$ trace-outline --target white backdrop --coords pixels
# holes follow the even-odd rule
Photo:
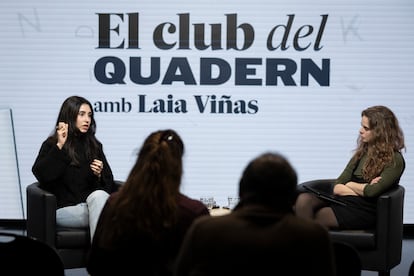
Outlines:
[[[250,160],[264,151],[277,151],[287,156],[298,172],[300,182],[317,178],[334,178],[339,175],[353,153],[360,125],[360,112],[368,106],[387,105],[395,112],[405,133],[407,149],[405,156],[407,167],[400,183],[406,188],[404,223],[414,223],[413,119],[414,55],[414,4],[410,0],[366,1],[301,1],[297,0],[281,1],[260,0],[254,1],[186,1],[179,3],[168,1],[88,1],[2,0],[0,4],[0,107],[13,111],[19,176],[25,205],[25,187],[35,181],[31,168],[41,144],[53,129],[61,103],[70,95],[80,95],[89,99],[96,107],[97,135],[102,142],[116,179],[125,180],[143,140],[150,132],[163,128],[173,128],[181,134],[186,146],[184,175],[182,191],[192,197],[214,196],[219,205],[225,205],[227,196],[236,194],[241,172]],[[219,113],[219,101],[229,99],[233,108]],[[22,211],[17,206],[15,212],[4,214],[2,218],[22,218]],[[221,79],[221,83],[208,84],[203,80],[210,68],[212,81]],[[144,84],[136,78],[153,76],[152,83]],[[98,23],[106,14],[110,20],[107,27]],[[150,62],[152,57],[160,60],[159,70]],[[204,30],[205,40],[195,38],[200,29]],[[159,38],[169,45],[169,49],[159,47]],[[157,112],[162,102],[166,104],[166,112]],[[10,208],[7,201],[1,201],[0,209]],[[110,104],[119,105],[119,109],[101,108]],[[202,65],[205,60],[216,62],[210,67]],[[161,37],[153,38],[156,29],[161,29]],[[1,158],[8,152],[1,144]],[[102,65],[101,61],[108,60],[119,62]],[[0,193],[6,193],[2,187],[6,183],[0,183]],[[199,109],[208,102],[204,113]],[[271,82],[278,73],[277,83]],[[236,36],[236,43],[231,36],[232,31]],[[244,103],[254,105],[243,108]],[[174,108],[168,112],[169,103]],[[250,64],[242,66],[244,60]]]

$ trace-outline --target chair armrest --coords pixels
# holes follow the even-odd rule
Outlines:
[[[403,208],[405,189],[400,185],[390,190],[379,196],[377,203],[377,219],[376,232],[377,248],[387,248],[387,254],[392,258],[401,259],[401,251],[403,235]]]
[[[53,194],[46,191],[39,187],[39,182],[34,182],[26,187],[27,203],[27,235],[35,238],[45,242],[51,246],[55,248],[56,232],[56,211],[57,207],[56,198]]]

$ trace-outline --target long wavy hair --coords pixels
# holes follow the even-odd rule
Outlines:
[[[379,175],[386,165],[391,164],[395,152],[401,152],[401,150],[405,148],[404,137],[402,129],[400,128],[398,120],[392,111],[388,108],[384,106],[372,106],[362,111],[361,116],[367,117],[368,119],[370,131],[372,132],[372,139],[368,142],[363,142],[359,135],[357,142],[357,147],[354,154],[354,159],[359,160],[366,153],[367,158],[362,171],[364,179],[368,182]]]
[[[85,98],[78,96],[70,96],[62,104],[55,126],[58,126],[59,122],[64,122],[68,124],[68,130],[67,139],[63,148],[68,154],[71,159],[71,164],[77,166],[79,165],[79,158],[75,148],[76,141],[80,139],[85,143],[85,154],[89,161],[99,157],[99,140],[95,137],[96,129],[96,123],[94,117],[93,109],[91,103]],[[80,108],[82,104],[87,104],[91,109],[92,113],[90,125],[88,130],[86,133],[82,133],[76,126],[77,119]],[[48,139],[55,143],[58,141],[58,137],[56,129],[54,129]]]
[[[184,147],[183,142],[178,134],[174,130],[168,129],[154,132],[149,135],[144,142],[139,152],[136,162],[130,172],[123,186],[120,188],[118,196],[113,198],[112,205],[112,209],[114,213],[113,219],[111,223],[112,233],[104,239],[115,240],[122,237],[124,233],[145,233],[156,239],[162,237],[162,233],[173,227],[176,223],[177,219],[177,199],[181,182],[182,172],[182,157],[184,153]]]

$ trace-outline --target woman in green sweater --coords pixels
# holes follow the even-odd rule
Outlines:
[[[378,196],[398,184],[405,167],[405,162],[401,151],[405,148],[403,132],[394,113],[388,108],[384,106],[373,106],[361,111],[361,126],[356,150],[344,170],[336,180],[333,189],[333,194],[346,204],[346,206],[335,204],[322,200],[312,193],[302,193],[298,195],[295,206],[296,216],[313,219],[329,228],[352,229],[374,227],[376,220],[376,200]]]

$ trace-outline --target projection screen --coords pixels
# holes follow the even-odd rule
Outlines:
[[[263,152],[272,151],[284,154],[297,170],[300,182],[318,178],[335,178],[340,174],[351,156],[356,145],[362,110],[372,105],[387,105],[398,117],[405,134],[407,150],[404,154],[407,166],[400,183],[406,188],[404,223],[414,224],[414,170],[413,166],[414,130],[414,76],[414,3],[407,0],[355,1],[294,0],[284,1],[158,1],[87,1],[3,0],[0,4],[1,15],[0,42],[0,108],[12,111],[15,145],[1,144],[1,159],[16,149],[15,177],[0,184],[0,193],[18,202],[2,199],[0,209],[9,209],[0,219],[25,219],[25,187],[35,181],[31,168],[41,144],[53,129],[61,103],[70,95],[82,95],[92,102],[97,122],[97,136],[102,143],[116,179],[125,180],[145,137],[155,130],[173,128],[181,135],[185,143],[184,171],[182,192],[194,198],[213,196],[219,206],[227,205],[227,197],[238,193],[238,184],[241,173],[250,160]]]

